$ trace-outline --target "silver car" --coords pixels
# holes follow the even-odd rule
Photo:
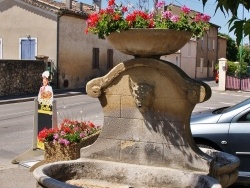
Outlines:
[[[202,147],[211,148],[235,155],[239,158],[241,163],[240,165],[238,182],[250,185],[250,98],[233,106],[229,107],[225,107],[217,109],[200,112],[194,112],[191,117],[191,130],[195,141],[198,146]]]

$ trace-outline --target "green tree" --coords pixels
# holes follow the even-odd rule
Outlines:
[[[227,74],[234,76],[235,76],[235,75],[237,72],[238,68],[238,64],[234,62],[230,61],[228,61],[227,64]]]
[[[229,21],[230,32],[233,31],[236,37],[236,42],[239,47],[239,43],[240,45],[244,32],[244,37],[246,36],[250,36],[250,17],[249,19],[245,18],[239,18],[238,15],[238,11],[239,7],[243,6],[248,12],[250,8],[250,0],[216,0],[217,4],[215,12],[219,9],[224,13],[224,16],[227,12],[227,14],[231,13],[232,14],[232,18]],[[204,7],[208,0],[202,0],[203,4]]]
[[[249,66],[250,64],[250,47],[248,46],[241,46],[237,56],[239,62],[240,60],[240,52],[242,55],[242,62],[246,62]],[[241,51],[242,49],[242,53]]]
[[[219,33],[219,35],[227,38],[227,43],[226,54],[226,58],[230,61],[237,61],[238,48],[235,41],[228,35],[226,34]]]

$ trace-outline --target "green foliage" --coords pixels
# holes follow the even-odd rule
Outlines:
[[[241,77],[246,77],[247,75],[247,63],[243,62],[238,64],[236,72],[237,76],[243,78]]]
[[[250,19],[243,18],[243,19],[238,18],[238,12],[240,5],[244,7],[248,12],[250,8],[250,0],[216,0],[217,4],[217,6],[215,12],[219,9],[224,13],[224,16],[227,12],[227,14],[231,13],[232,14],[232,18],[230,19],[228,23],[229,23],[230,31],[233,31],[237,38],[236,37],[236,42],[239,47],[239,43],[240,45],[244,32],[244,36],[249,36],[250,34]],[[208,0],[202,0],[203,4],[204,7]]]
[[[227,64],[227,74],[231,75],[235,75],[237,72],[238,67],[238,63],[232,62],[233,61],[228,61]]]
[[[238,63],[240,62],[236,63],[231,61],[228,61],[227,64],[227,74],[230,75],[239,77],[243,78],[241,77],[246,77],[248,73],[247,70],[247,63]]]
[[[240,48],[237,56],[239,61],[240,61],[240,56],[242,56],[241,59],[242,57],[242,62],[246,62],[249,66],[250,64],[250,47],[248,46],[241,46]]]
[[[226,34],[219,33],[219,35],[227,38],[227,44],[226,53],[226,57],[228,60],[229,61],[236,61],[238,60],[237,56],[238,52],[238,48],[235,41],[228,35]]]

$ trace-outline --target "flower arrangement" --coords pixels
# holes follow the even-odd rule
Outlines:
[[[50,129],[45,128],[38,133],[38,141],[44,143],[46,142],[51,143],[58,143],[62,145],[69,146],[76,143],[80,143],[85,138],[101,130],[100,127],[96,126],[91,122],[90,121],[84,122],[86,121],[80,121],[82,122],[66,119],[64,119],[60,125],[56,128],[48,128]]]
[[[167,29],[182,30],[192,32],[194,36],[201,37],[205,31],[209,30],[209,24],[210,16],[200,13],[196,13],[192,12],[189,8],[185,6],[181,7],[181,11],[180,15],[173,15],[171,8],[172,4],[166,5],[165,1],[158,2],[156,6],[156,10],[151,12],[138,10],[133,10],[129,11],[127,6],[123,6],[122,3],[120,5],[116,5],[115,0],[109,0],[107,9],[101,9],[99,13],[90,14],[87,20],[87,27],[85,31],[86,33],[90,33],[97,34],[99,38],[104,38],[113,32],[120,32],[123,30],[127,30],[131,28],[162,28]]]

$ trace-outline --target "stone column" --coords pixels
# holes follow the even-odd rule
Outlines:
[[[223,58],[220,58],[219,61],[219,90],[224,91],[226,90],[226,79],[227,63],[227,59]]]

